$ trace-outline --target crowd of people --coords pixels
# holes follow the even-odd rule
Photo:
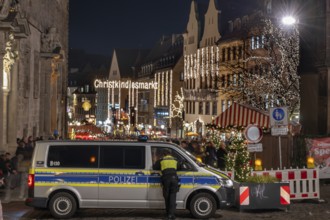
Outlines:
[[[206,164],[222,170],[225,170],[225,158],[227,154],[226,145],[225,141],[221,141],[217,147],[212,141],[200,140],[202,141],[194,140],[175,140],[172,142],[174,142],[192,154],[202,162]]]
[[[30,137],[25,137],[21,139],[17,139],[17,146],[14,156],[10,152],[6,152],[0,155],[0,171],[1,181],[0,185],[5,189],[5,200],[10,200],[11,194],[11,190],[20,187],[20,193],[19,197],[23,199],[26,197],[27,191],[27,186],[28,170],[30,166],[33,150],[35,145],[35,141],[42,139],[40,138],[34,139],[31,135]]]

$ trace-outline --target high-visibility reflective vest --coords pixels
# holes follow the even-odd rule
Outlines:
[[[160,163],[161,167],[161,171],[163,171],[167,169],[172,169],[177,170],[177,162],[175,158],[171,156],[167,156],[163,157],[163,158]]]

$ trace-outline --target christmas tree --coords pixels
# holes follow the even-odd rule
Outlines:
[[[247,178],[249,175],[251,171],[250,160],[250,155],[248,151],[247,150],[247,145],[245,141],[241,136],[240,134],[236,134],[231,138],[230,143],[226,146],[228,153],[226,157],[226,167],[228,171],[234,170],[235,174],[235,180],[239,181],[240,182],[244,182]]]

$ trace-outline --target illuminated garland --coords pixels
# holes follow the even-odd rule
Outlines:
[[[157,93],[159,89],[155,90],[154,91],[154,109],[157,105]],[[154,77],[155,77],[154,81],[157,82],[157,75],[159,74],[155,74]]]
[[[228,170],[234,170],[235,172],[235,180],[239,181],[240,182],[244,182],[247,178],[249,175],[251,171],[250,158],[250,154],[247,149],[247,144],[240,134],[240,133],[236,132],[231,138],[229,141],[229,143],[226,147],[227,153],[228,151],[226,158],[225,156],[226,168]]]
[[[165,106],[168,106],[168,94],[169,84],[168,86],[169,81],[167,80],[169,80],[168,71],[166,71],[165,74],[165,80],[164,78],[165,86],[165,92],[164,97],[165,95],[164,99],[165,97]]]

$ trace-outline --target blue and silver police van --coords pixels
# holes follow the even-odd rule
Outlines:
[[[234,183],[230,178],[219,170],[202,164],[191,154],[175,144],[166,142],[140,141],[38,141],[35,147],[28,179],[29,192],[25,204],[37,208],[48,208],[53,217],[62,219],[72,217],[77,209],[88,208],[122,208],[165,209],[160,180],[161,171],[153,169],[153,165],[161,156],[164,149],[169,149],[174,157],[181,163],[182,168],[178,172],[180,183],[180,189],[177,195],[177,209],[188,209],[195,218],[205,219],[213,216],[217,210],[233,205],[235,196]]]

